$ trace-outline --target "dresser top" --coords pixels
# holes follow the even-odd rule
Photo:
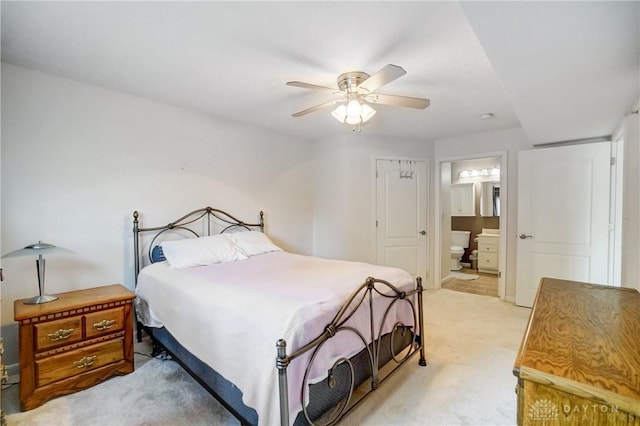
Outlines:
[[[638,407],[640,403],[640,293],[634,289],[605,286],[547,278],[542,278],[527,329],[514,366],[514,373],[521,378],[548,385],[573,394],[581,393],[585,396],[595,397],[612,404],[627,406],[633,404]]]
[[[38,316],[51,314],[96,304],[103,304],[135,298],[135,294],[128,290],[120,284],[110,285],[55,294],[60,298],[51,302],[39,304],[25,304],[24,301],[30,299],[19,299],[14,302],[14,320],[20,321]]]

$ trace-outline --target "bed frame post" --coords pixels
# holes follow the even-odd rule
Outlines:
[[[277,356],[276,365],[278,369],[279,391],[280,412],[281,426],[289,426],[289,414],[288,391],[287,366],[288,366],[289,360],[286,353],[286,341],[283,339],[279,339],[276,344],[277,350]]]
[[[134,249],[134,287],[137,288],[137,283],[138,275],[140,271],[139,246],[139,223],[138,219],[139,215],[138,211],[133,211],[133,232],[134,240],[133,238]],[[142,324],[138,321],[137,317],[137,313],[134,308],[134,317],[136,329],[136,338],[139,344],[142,340]]]
[[[138,219],[139,215],[138,211],[133,211],[133,228],[134,260],[134,282],[137,287],[137,282],[139,271],[140,271],[139,258],[140,255],[138,250],[139,250],[138,243],[139,245],[138,236],[139,223]]]
[[[427,364],[425,354],[425,347],[424,342],[425,338],[424,331],[423,305],[423,291],[422,278],[417,276],[416,284],[418,292],[417,294],[418,300],[418,310],[420,329],[420,353],[419,366],[426,366]]]

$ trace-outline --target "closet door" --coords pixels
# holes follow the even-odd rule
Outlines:
[[[596,143],[521,151],[518,166],[518,226],[516,304],[524,306],[532,306],[541,277],[545,277],[602,284],[608,284],[609,250],[610,161],[610,142]]]
[[[426,280],[427,274],[427,161],[413,160],[384,160],[378,159],[376,163],[376,253],[377,263],[382,265],[398,267],[407,271],[415,276],[420,276]]]

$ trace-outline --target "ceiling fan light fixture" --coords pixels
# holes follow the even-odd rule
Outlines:
[[[346,109],[346,113],[348,118],[352,120],[357,119],[361,116],[362,112],[362,107],[361,103],[357,100],[353,99],[348,102]]]
[[[351,100],[347,105],[341,104],[332,112],[332,116],[342,123],[353,125],[363,124],[369,120],[376,114],[375,110],[365,103],[361,103],[355,100]]]
[[[347,116],[344,122],[347,124],[352,125],[357,125],[362,124],[362,121],[360,116],[358,116],[352,117],[347,115]]]
[[[342,123],[344,123],[347,116],[346,110],[347,110],[346,106],[343,104],[344,105],[339,105],[336,109],[331,112],[332,116]]]
[[[361,115],[363,123],[368,121],[376,114],[376,110],[375,110],[365,103],[366,104],[362,104],[362,111]]]

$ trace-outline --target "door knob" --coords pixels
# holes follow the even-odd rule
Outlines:
[[[423,231],[420,231],[421,236],[422,235],[426,235],[426,231],[425,230],[421,230]]]
[[[523,233],[519,235],[519,238],[525,240],[523,239],[533,238],[533,236],[531,235],[527,235]]]

